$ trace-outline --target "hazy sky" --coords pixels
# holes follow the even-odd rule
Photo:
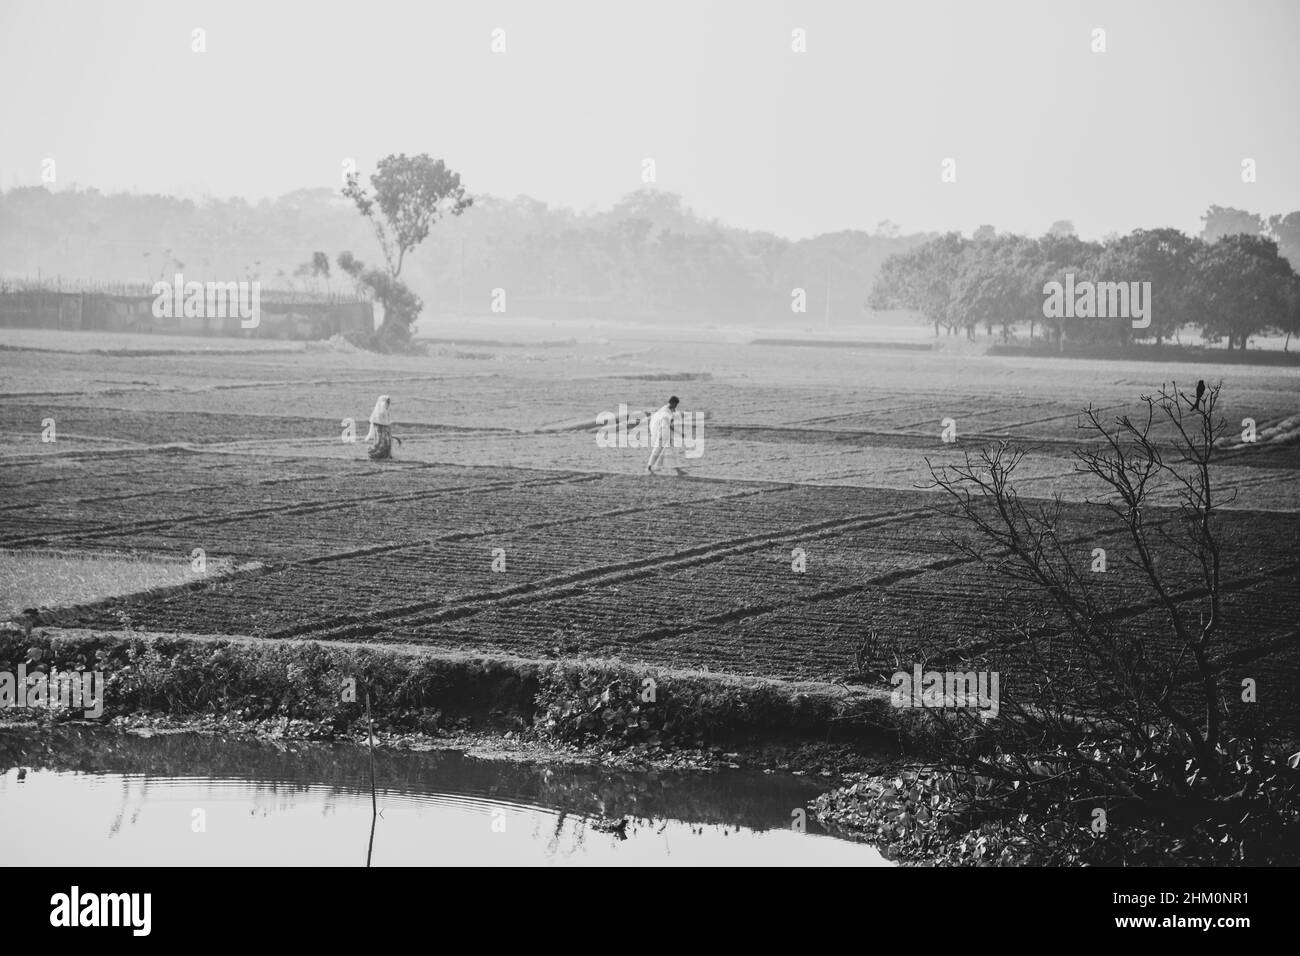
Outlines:
[[[1071,218],[1085,237],[1161,224],[1193,231],[1210,202],[1269,213],[1300,209],[1300,0],[1125,0],[1116,3],[982,0],[650,2],[544,0],[187,2],[0,0],[0,187],[39,184],[43,159],[55,160],[56,185],[260,198],[306,187],[339,185],[342,160],[353,157],[364,174],[387,152],[430,152],[459,171],[471,192],[535,198],[580,209],[603,208],[642,184],[642,159],[654,158],[658,186],[683,194],[694,209],[729,224],[800,237],[893,219],[907,231],[973,228],[981,223],[1039,235],[1056,218]],[[955,159],[957,182],[941,183],[941,162]],[[1257,182],[1242,183],[1241,162],[1256,160]],[[206,30],[206,53],[192,52],[193,29]],[[491,52],[493,28],[505,30],[505,53]],[[791,51],[795,28],[806,30],[806,53]],[[1094,28],[1105,29],[1105,53],[1092,53]]]

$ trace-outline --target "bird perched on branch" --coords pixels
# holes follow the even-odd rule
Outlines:
[[[1192,405],[1192,410],[1196,410],[1199,406],[1206,390],[1206,386],[1204,380],[1198,380],[1196,392],[1196,397],[1195,401]]]

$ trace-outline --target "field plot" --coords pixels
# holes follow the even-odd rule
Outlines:
[[[953,464],[993,440],[1008,439],[1027,451],[1017,485],[1024,496],[1064,498],[1056,533],[1116,628],[1144,637],[1155,655],[1175,655],[1166,615],[1132,563],[1121,523],[1074,470],[1078,412],[1089,401],[1114,415],[1173,375],[1168,367],[874,352],[867,349],[787,349],[705,341],[692,344],[690,367],[665,366],[643,342],[441,345],[421,359],[258,348],[236,356],[184,350],[168,355],[1,350],[0,583],[10,613],[46,605],[63,607],[57,625],[122,630],[403,643],[532,657],[587,656],[766,677],[883,684],[885,674],[913,663],[967,669],[995,661],[1009,681],[1033,681],[1039,668],[1023,648],[1005,643],[1045,599],[1012,585],[988,565],[999,559],[939,507],[944,499],[927,488],[930,465]],[[1226,627],[1218,658],[1233,676],[1254,677],[1275,710],[1300,727],[1300,497],[1293,446],[1229,453],[1216,473],[1228,509],[1222,513]],[[673,393],[705,416],[703,456],[685,461],[687,477],[644,476],[645,449],[597,447],[594,416],[625,403],[635,416]],[[1294,371],[1233,367],[1226,416],[1280,421],[1300,407]],[[353,418],[360,439],[375,394],[392,394],[400,445],[392,462],[370,462],[361,443],[341,441],[342,419]],[[1203,596],[1200,581],[1175,550],[1156,554],[1176,602],[1190,608]],[[41,573],[38,554],[72,555],[86,586]],[[957,419],[958,443],[939,442],[940,420]],[[1097,547],[1107,552],[1106,574],[1087,572]],[[1148,520],[1174,527],[1176,512],[1154,509]],[[1175,370],[1180,383],[1209,373],[1194,366]],[[57,442],[40,441],[46,418],[57,422]],[[212,571],[188,570],[197,548]]]
[[[120,595],[184,584],[194,579],[189,562],[178,559],[167,560],[142,560],[137,556],[118,557],[87,555],[83,553],[64,554],[27,551],[13,552],[0,551],[0,580],[7,585],[0,593],[0,615],[13,616],[28,608],[56,607],[100,601]],[[213,563],[212,576],[229,569]]]

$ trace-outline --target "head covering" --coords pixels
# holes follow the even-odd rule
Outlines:
[[[389,412],[390,396],[386,395],[381,395],[378,399],[369,419],[370,423],[378,425],[383,425],[387,426],[391,424]]]

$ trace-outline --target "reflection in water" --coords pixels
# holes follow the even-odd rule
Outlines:
[[[379,811],[372,847],[361,852],[373,820],[367,750],[354,745],[171,734],[143,738],[87,727],[64,727],[40,733],[0,729],[0,842],[7,858],[32,864],[284,865],[363,865],[371,851],[375,865],[516,865],[809,864],[879,865],[884,861],[868,846],[825,836],[809,818],[806,834],[791,830],[792,814],[810,802],[823,787],[802,777],[741,771],[659,772],[480,760],[449,751],[422,753],[381,750],[374,755]],[[32,819],[51,822],[50,828],[29,826]]]
[[[378,820],[377,789],[375,774],[375,765],[373,723],[371,713],[369,688],[365,692],[365,708],[368,736],[368,757],[369,777],[372,811],[366,859],[366,868],[370,867],[372,863],[375,834]]]

